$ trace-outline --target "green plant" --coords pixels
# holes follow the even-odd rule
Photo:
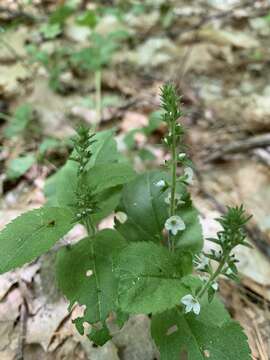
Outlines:
[[[64,93],[65,89],[63,85],[60,80],[61,75],[67,70],[69,69],[70,63],[69,65],[70,54],[73,50],[66,47],[62,47],[58,48],[50,55],[46,50],[41,50],[35,45],[27,45],[27,51],[29,55],[29,62],[35,62],[40,63],[47,71],[49,75],[49,85],[51,89],[55,91],[60,93]]]
[[[65,22],[69,16],[73,13],[74,9],[71,7],[66,5],[62,5],[60,6],[59,6],[51,13],[47,22],[41,25],[40,30],[40,32],[46,40],[51,40],[55,38],[59,35],[60,35],[64,26]]]
[[[167,162],[164,171],[153,171],[137,175],[127,163],[120,161],[112,131],[105,131],[95,134],[82,127],[78,129],[74,142],[74,150],[65,166],[48,180],[45,191],[48,198],[48,205],[22,215],[9,224],[0,234],[1,255],[0,272],[5,272],[32,260],[48,250],[77,223],[84,224],[89,235],[74,245],[61,248],[57,255],[56,269],[59,286],[70,302],[70,310],[75,304],[84,305],[84,315],[74,320],[79,333],[86,335],[99,346],[111,339],[108,318],[112,313],[120,327],[131,314],[151,314],[151,330],[152,336],[160,351],[161,359],[178,360],[187,353],[188,359],[197,360],[208,358],[215,360],[250,360],[250,352],[246,338],[240,326],[232,320],[216,296],[217,286],[216,279],[221,274],[232,279],[237,277],[236,261],[231,251],[238,245],[248,245],[245,239],[244,226],[248,219],[242,207],[228,208],[228,212],[219,219],[222,229],[212,241],[221,249],[202,254],[203,241],[202,232],[197,210],[193,206],[188,187],[192,182],[193,173],[190,160],[181,146],[185,129],[178,121],[182,114],[178,106],[179,100],[173,86],[167,85],[162,88],[163,119],[168,126],[169,132],[163,141],[171,153],[171,160]],[[115,212],[115,228],[98,231],[98,222],[112,212]],[[211,260],[218,263],[215,271],[212,267]],[[201,279],[197,272],[206,274],[206,279]],[[86,329],[91,323],[91,332]]]
[[[8,138],[12,138],[14,136],[20,136],[18,135],[25,136],[28,131],[32,131],[36,124],[35,123],[34,119],[32,106],[29,104],[25,103],[18,107],[17,108],[13,116],[10,116],[0,113],[0,118],[5,118],[8,122],[8,123],[4,131],[4,136]]]
[[[117,49],[119,49],[121,42],[127,35],[127,33],[123,31],[116,31],[112,32],[105,36],[93,31],[90,37],[90,45],[74,53],[71,57],[71,63],[75,66],[80,68],[84,71],[89,72],[93,72],[95,75],[95,87],[96,97],[95,101],[96,109],[96,125],[98,126],[101,120],[102,114],[102,71],[109,63],[113,55]]]

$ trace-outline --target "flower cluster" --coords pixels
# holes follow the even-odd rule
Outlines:
[[[163,120],[167,123],[169,131],[167,135],[164,139],[164,143],[168,146],[171,153],[171,160],[165,163],[171,168],[171,178],[169,182],[162,179],[155,184],[160,188],[162,192],[169,190],[165,199],[165,203],[169,205],[169,216],[164,225],[166,230],[168,230],[169,234],[175,236],[180,232],[185,230],[186,226],[181,216],[181,206],[186,205],[186,199],[183,198],[183,186],[191,185],[193,181],[193,176],[194,174],[191,166],[191,162],[183,149],[179,154],[178,151],[178,144],[180,143],[185,132],[183,126],[178,122],[179,118],[182,114],[182,112],[179,106],[180,98],[178,97],[174,86],[170,85],[165,85],[161,90],[161,99],[162,107],[164,111],[163,116]],[[179,165],[183,168],[182,175],[177,175],[177,168]]]
[[[95,135],[94,133],[90,133],[88,128],[82,125],[76,129],[77,135],[72,139],[74,147],[74,151],[69,159],[78,163],[78,174],[76,192],[75,190],[76,199],[73,204],[68,204],[72,207],[77,210],[76,217],[76,221],[84,222],[92,214],[98,211],[98,202],[91,190],[85,177],[85,171],[88,163],[92,155],[91,146],[95,141],[94,137]]]
[[[95,141],[93,138],[96,134],[90,134],[88,128],[84,126],[79,126],[77,130],[77,136],[73,138],[73,142],[75,153],[74,155],[70,157],[70,161],[71,159],[79,164],[78,171],[79,173],[83,173],[88,162],[92,154],[90,147]]]
[[[202,297],[207,290],[209,300],[210,302],[218,288],[216,281],[217,278],[220,274],[237,281],[237,274],[238,272],[236,264],[238,261],[232,251],[237,245],[242,245],[250,247],[249,243],[246,240],[246,236],[244,228],[245,224],[249,221],[250,217],[246,215],[245,211],[242,205],[239,207],[228,207],[226,214],[216,220],[222,225],[222,230],[218,232],[216,238],[208,238],[207,240],[219,245],[220,249],[219,251],[213,249],[208,253],[203,253],[195,258],[194,262],[196,270],[208,274],[207,278],[202,280],[204,284],[198,293],[198,297]],[[214,271],[210,262],[211,259],[219,264],[216,270]]]

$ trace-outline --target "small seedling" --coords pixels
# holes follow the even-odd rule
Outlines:
[[[0,234],[0,272],[4,273],[33,260],[48,250],[76,224],[83,224],[89,234],[74,245],[60,248],[57,255],[56,272],[59,286],[70,303],[70,310],[77,304],[85,307],[83,316],[73,320],[79,332],[99,346],[111,339],[110,322],[113,316],[120,328],[132,314],[151,314],[151,334],[160,352],[161,360],[179,360],[186,353],[189,360],[202,360],[208,358],[215,360],[251,360],[247,339],[239,324],[231,319],[216,295],[218,288],[217,279],[220,274],[234,280],[237,276],[237,261],[232,251],[239,245],[248,246],[245,237],[244,227],[248,219],[242,206],[229,208],[226,214],[219,219],[222,229],[215,238],[209,239],[220,249],[202,253],[203,238],[197,210],[193,205],[188,189],[193,182],[192,164],[182,144],[185,131],[180,121],[182,114],[175,88],[166,84],[161,92],[163,120],[168,125],[168,133],[163,140],[171,155],[163,170],[152,171],[137,175],[128,163],[124,162],[118,153],[112,131],[92,133],[83,127],[79,128],[74,139],[74,150],[65,166],[48,180],[45,191],[48,198],[47,206],[23,214],[8,225]],[[98,231],[98,222],[111,213],[115,214],[115,228]],[[218,263],[215,268],[211,262]]]

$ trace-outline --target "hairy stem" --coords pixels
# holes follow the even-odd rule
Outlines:
[[[176,123],[177,122],[173,121],[171,123],[171,128],[172,140],[171,149],[172,167],[171,171],[172,171],[171,175],[172,179],[171,193],[170,210],[170,217],[174,215],[175,215],[175,204],[176,184],[176,179],[177,159],[176,138],[176,133],[175,129]],[[174,251],[174,239],[169,234],[169,244],[171,251]]]
[[[85,225],[87,230],[88,235],[90,236],[94,236],[96,233],[96,227],[94,225],[90,216],[89,215],[85,221]]]
[[[226,255],[225,253],[218,267],[214,273],[213,273],[205,284],[201,289],[197,295],[197,299],[201,299],[216,279],[219,276],[223,269],[225,264],[226,264],[229,254],[228,252]]]

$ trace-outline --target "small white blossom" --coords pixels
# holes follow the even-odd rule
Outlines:
[[[188,167],[184,169],[184,174],[186,177],[186,182],[191,185],[193,183],[193,179],[194,173],[192,168],[190,167]]]
[[[175,193],[175,201],[176,205],[186,204],[185,203],[182,199],[181,201],[181,195],[177,193]],[[171,193],[170,191],[165,199],[165,203],[169,205],[170,205],[171,199]]]
[[[214,282],[214,284],[213,282],[211,286],[214,291],[217,291],[219,287],[218,283],[216,282]]]
[[[180,153],[178,154],[178,158],[181,162],[181,160],[185,159],[186,155],[185,153]]]
[[[188,313],[192,311],[197,315],[199,315],[200,311],[200,303],[190,294],[188,294],[181,299],[181,303],[184,305],[185,305],[185,313]]]
[[[175,215],[167,219],[165,223],[165,228],[169,231],[174,235],[175,235],[179,232],[177,231],[181,231],[185,230],[185,224],[183,220],[179,216]]]
[[[166,184],[164,180],[160,180],[156,183],[154,184],[158,187],[162,187],[161,188],[165,187]]]
[[[229,267],[226,271],[226,275],[231,275],[233,272]]]
[[[128,217],[126,213],[120,211],[116,213],[115,214],[115,218],[122,224],[126,222]]]
[[[208,266],[210,261],[209,258],[202,254],[200,255],[202,256],[197,256],[195,260],[196,268],[196,270],[201,271],[205,270],[207,266]]]

